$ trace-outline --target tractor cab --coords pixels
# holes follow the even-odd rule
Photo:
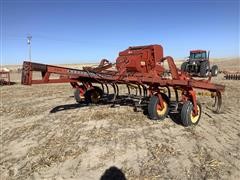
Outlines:
[[[207,55],[207,52],[204,50],[193,50],[191,51],[190,52],[189,60],[207,60],[209,56],[209,51]]]

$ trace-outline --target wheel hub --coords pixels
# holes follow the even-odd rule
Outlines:
[[[157,106],[157,114],[160,116],[164,115],[166,113],[167,109],[167,104],[164,100],[163,103],[163,108],[161,108],[161,107],[158,103]]]

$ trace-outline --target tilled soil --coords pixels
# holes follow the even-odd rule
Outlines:
[[[153,121],[141,112],[134,112],[132,107],[124,106],[112,108],[108,105],[96,105],[86,106],[75,103],[72,88],[67,84],[55,84],[23,86],[18,83],[14,85],[1,87],[1,148],[0,167],[1,179],[99,179],[108,168],[115,166],[120,169],[127,179],[240,179],[240,119],[239,115],[240,81],[228,80],[223,80],[223,75],[220,75],[213,81],[227,86],[223,98],[222,114],[214,114],[211,110],[210,97],[199,97],[203,107],[202,117],[198,125],[194,127],[184,127],[174,121],[169,117],[162,121]],[[20,74],[13,75],[16,80],[20,79]]]

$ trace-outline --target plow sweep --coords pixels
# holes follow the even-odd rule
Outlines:
[[[70,83],[75,90],[74,93],[75,100],[79,103],[92,104],[111,103],[113,107],[118,104],[121,105],[130,105],[134,106],[134,110],[140,110],[147,111],[149,119],[163,119],[168,115],[179,113],[179,118],[184,126],[196,125],[200,120],[202,108],[200,103],[197,99],[197,94],[196,89],[200,89],[209,92],[214,100],[213,109],[217,114],[221,109],[222,99],[221,95],[225,87],[221,85],[211,83],[211,76],[207,79],[193,79],[189,74],[178,69],[175,64],[173,58],[169,56],[163,57],[163,48],[159,45],[150,45],[148,46],[139,46],[131,47],[119,53],[116,63],[111,63],[104,58],[97,67],[84,67],[80,69],[67,68],[25,61],[23,64],[22,79],[22,84],[26,85],[50,83]],[[40,78],[34,79],[34,72],[40,73]],[[121,93],[125,90],[124,94]]]

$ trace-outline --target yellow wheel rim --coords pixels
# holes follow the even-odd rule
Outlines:
[[[163,106],[164,106],[162,110],[160,109],[160,105],[157,105],[157,114],[160,116],[162,116],[166,113],[167,109],[167,104],[164,100],[163,102]]]
[[[80,95],[80,98],[83,99],[85,98],[84,95]]]
[[[195,116],[193,116],[193,109],[191,112],[191,119],[192,123],[196,123],[198,120],[200,116],[200,108],[198,104],[197,106],[198,114]]]

